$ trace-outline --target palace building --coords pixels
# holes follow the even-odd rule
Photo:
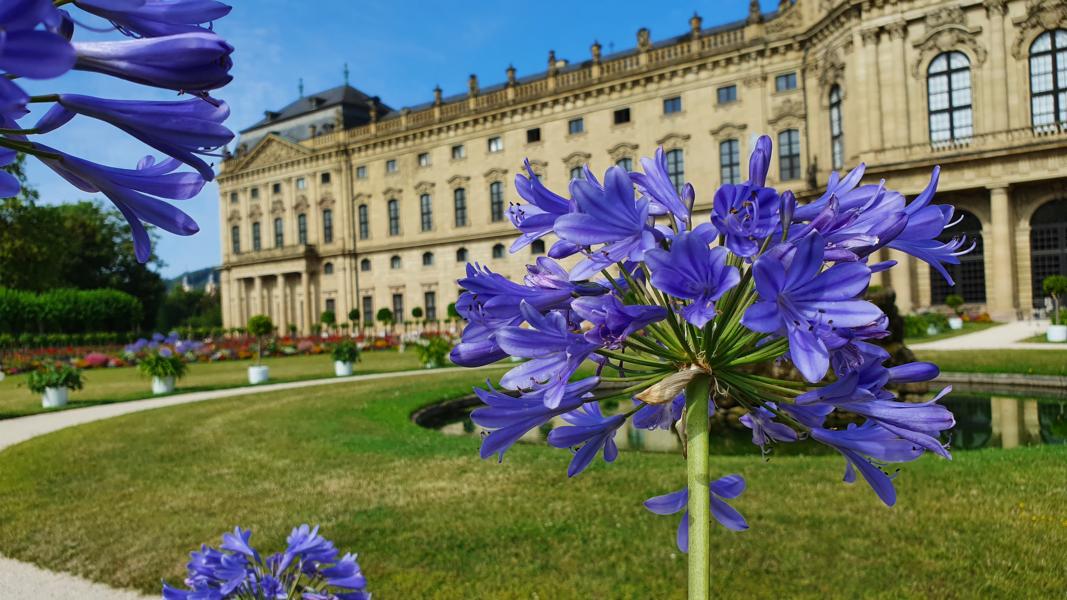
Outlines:
[[[1067,274],[1067,4],[1060,0],[798,0],[763,15],[754,1],[746,21],[708,27],[694,14],[685,34],[656,41],[647,29],[638,29],[634,48],[606,55],[595,42],[587,56],[566,60],[549,51],[546,71],[522,77],[509,67],[502,83],[484,85],[472,74],[465,94],[445,97],[439,88],[427,104],[398,109],[349,85],[302,97],[241,132],[236,151],[223,160],[219,177],[222,242],[221,288],[224,325],[241,327],[252,314],[268,313],[282,330],[308,331],[324,310],[334,310],[340,322],[355,308],[367,322],[384,306],[406,320],[417,306],[431,319],[444,319],[468,260],[518,280],[546,244],[537,243],[512,255],[507,251],[516,234],[506,217],[507,204],[519,201],[512,182],[527,158],[549,188],[563,191],[586,163],[598,174],[613,164],[639,169],[638,159],[664,147],[672,178],[697,186],[697,207],[708,208],[717,185],[747,178],[747,156],[757,135],[770,134],[775,144],[769,184],[810,200],[832,171],[867,163],[867,181],[885,180],[910,197],[925,188],[935,164],[942,167],[937,201],[957,205],[959,220],[951,231],[976,240],[976,249],[951,270],[958,284],[952,289],[925,264],[892,251],[883,255],[906,265],[875,277],[895,290],[899,308],[905,313],[943,304],[946,294],[959,293],[968,304],[1001,320],[1028,316],[1044,307],[1039,282],[1051,273]]]

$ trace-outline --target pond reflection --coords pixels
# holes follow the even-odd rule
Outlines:
[[[956,417],[956,426],[945,435],[952,451],[992,448],[1012,448],[1020,446],[1067,443],[1067,398],[1021,397],[967,391],[953,393],[941,401]],[[759,454],[760,450],[751,443],[751,432],[738,421],[743,413],[740,409],[716,410],[711,427],[713,451],[718,454]],[[615,437],[619,448],[659,452],[678,452],[682,445],[673,431],[637,429],[628,421]],[[470,420],[468,408],[456,411],[439,430],[443,433],[453,435],[482,435],[482,430]],[[777,444],[772,451],[780,455],[833,453],[830,449],[809,440],[793,444]],[[561,418],[528,433],[521,440],[529,442],[543,442],[553,427],[565,425]]]

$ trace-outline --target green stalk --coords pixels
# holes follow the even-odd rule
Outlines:
[[[689,537],[688,562],[688,600],[710,600],[710,535],[711,521],[710,498],[710,445],[708,401],[711,389],[711,378],[707,375],[699,375],[688,384],[686,391],[687,404],[686,415],[688,489]]]

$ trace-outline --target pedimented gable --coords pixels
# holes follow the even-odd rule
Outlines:
[[[256,169],[281,163],[308,156],[312,151],[298,144],[285,140],[274,134],[269,134],[260,141],[236,167],[233,172]]]

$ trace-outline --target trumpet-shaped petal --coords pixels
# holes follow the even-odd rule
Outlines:
[[[205,31],[202,25],[225,16],[230,12],[231,7],[215,0],[75,0],[74,4],[80,9],[110,21],[123,33],[137,37],[156,37],[175,34]]]
[[[615,432],[625,423],[625,417],[621,415],[607,417],[603,415],[597,402],[591,402],[562,416],[570,425],[557,428],[550,432],[548,439],[549,444],[558,448],[577,448],[568,469],[568,477],[576,476],[584,470],[602,449],[605,462],[613,462],[618,454],[618,449],[614,441]]]
[[[714,302],[740,282],[740,275],[736,267],[726,265],[727,251],[723,247],[710,248],[702,237],[694,233],[685,233],[674,237],[670,250],[654,249],[646,253],[646,262],[652,271],[651,282],[655,287],[675,297],[692,301],[680,312],[687,321],[698,327],[702,327],[716,315]]]
[[[73,43],[77,56],[74,69],[101,73],[141,84],[167,89],[200,94],[222,87],[232,80],[230,73],[233,47],[213,33],[185,33],[160,37],[125,41],[83,42]]]
[[[749,528],[743,516],[724,500],[739,497],[746,487],[742,475],[732,474],[716,480],[709,485],[712,515],[715,520],[728,529],[735,531],[742,531]],[[669,515],[684,511],[683,517],[677,531],[676,542],[680,551],[688,553],[688,540],[689,518],[687,507],[689,488],[684,488],[678,491],[648,499],[644,504],[649,511],[659,515]]]

